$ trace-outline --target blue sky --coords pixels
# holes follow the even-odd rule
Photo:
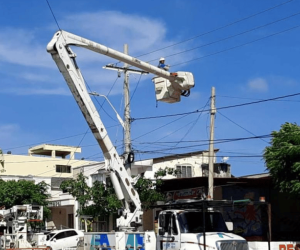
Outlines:
[[[123,44],[128,43],[129,54],[140,59],[156,65],[159,57],[164,56],[172,71],[188,71],[194,73],[195,85],[190,96],[175,104],[156,103],[152,75],[146,76],[130,75],[131,103],[131,115],[135,120],[132,124],[132,140],[137,160],[177,153],[208,149],[209,127],[209,112],[199,112],[185,116],[174,116],[156,119],[139,119],[150,117],[164,116],[208,109],[211,87],[216,87],[216,102],[215,139],[234,139],[268,135],[286,122],[299,123],[298,109],[300,99],[298,95],[278,100],[223,109],[225,107],[292,94],[300,92],[299,70],[300,40],[300,5],[299,1],[255,0],[202,1],[198,0],[148,1],[110,1],[88,0],[58,1],[48,0],[56,19],[55,22],[46,0],[14,0],[0,2],[0,146],[4,152],[10,151],[14,154],[27,154],[28,148],[38,144],[47,143],[78,146],[82,147],[82,154],[78,157],[93,160],[103,160],[101,152],[67,86],[46,48],[53,35],[59,28],[87,38],[119,51],[123,51]],[[114,59],[75,47],[78,64],[91,90],[106,95],[123,117],[123,74],[119,79],[116,72],[101,68],[106,64],[118,62]],[[265,165],[261,156],[270,138],[234,140],[214,145],[218,150],[218,163],[223,156],[229,157],[233,175],[239,176],[265,172]],[[95,103],[112,140],[122,154],[123,132],[107,102],[100,109],[103,99],[98,98]]]

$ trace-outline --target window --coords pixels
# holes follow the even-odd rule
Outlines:
[[[191,166],[176,166],[176,170],[178,171],[177,178],[188,178],[192,177],[192,170]]]
[[[172,234],[174,235],[178,235],[178,232],[176,222],[176,218],[174,214],[172,216]]]
[[[181,233],[201,233],[205,229],[206,232],[228,232],[226,225],[222,216],[221,213],[215,212],[205,212],[204,219],[203,216],[203,212],[201,211],[187,211],[189,212],[184,212],[178,215],[178,220]],[[204,221],[205,223],[205,227],[203,227]]]
[[[56,165],[56,172],[63,173],[71,173],[71,166],[65,165]]]
[[[56,239],[57,240],[65,238],[65,232],[61,232],[57,234],[53,239]]]
[[[65,234],[66,234],[65,237],[77,236],[75,235],[77,235],[76,231],[72,230],[68,231],[66,231]]]
[[[98,181],[102,183],[104,179],[103,176],[103,174],[98,174],[100,173],[92,175],[91,174],[92,182],[93,183],[96,181]]]

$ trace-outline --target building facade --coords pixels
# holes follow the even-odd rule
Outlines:
[[[28,151],[28,155],[15,155],[10,152],[2,154],[0,159],[3,164],[3,169],[1,164],[0,178],[4,180],[28,180],[32,181],[36,184],[42,181],[49,185],[49,192],[51,196],[49,200],[49,206],[51,209],[52,216],[46,225],[48,229],[61,228],[74,228],[74,217],[76,214],[74,198],[70,195],[61,191],[60,184],[64,180],[73,178],[74,173],[73,172],[75,167],[86,166],[97,163],[94,161],[79,160],[75,158],[75,155],[81,153],[81,148],[77,147],[60,145],[46,144],[31,147]]]

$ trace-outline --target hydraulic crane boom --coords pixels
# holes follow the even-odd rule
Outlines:
[[[91,41],[87,39],[65,31],[58,31],[48,45],[47,49],[50,54],[55,43],[59,41],[62,46],[68,46],[72,45],[85,48],[93,51],[121,61],[130,65],[151,73],[157,76],[152,79],[155,85],[156,99],[159,101],[170,103],[179,102],[181,95],[185,96],[189,96],[190,89],[194,87],[194,79],[192,73],[188,72],[181,72],[171,73],[165,70],[152,65],[148,63],[120,52],[107,47],[98,43]]]
[[[52,56],[60,71],[63,75],[75,99],[102,151],[105,159],[106,168],[110,173],[111,179],[115,189],[118,199],[123,201],[124,206],[122,215],[117,221],[117,226],[122,230],[131,230],[142,224],[142,211],[139,196],[132,184],[132,179],[125,169],[123,161],[118,154],[108,135],[106,130],[94,105],[86,88],[85,82],[75,60],[76,55],[72,51],[70,46],[75,46],[82,47],[124,62],[143,70],[153,73],[164,80],[158,83],[160,94],[163,88],[160,84],[164,83],[172,83],[172,94],[175,90],[177,96],[182,91],[189,90],[185,83],[191,81],[191,85],[194,86],[193,79],[191,73],[185,72],[180,72],[173,74],[157,67],[102,45],[76,35],[63,31],[59,31],[54,34],[52,39],[47,46],[47,50]],[[170,103],[174,99],[171,95]]]

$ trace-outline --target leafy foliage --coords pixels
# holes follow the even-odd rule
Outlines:
[[[140,197],[140,199],[142,203],[142,208],[146,210],[148,209],[158,201],[165,201],[165,195],[163,194],[161,189],[163,182],[162,178],[167,175],[171,175],[176,176],[178,171],[171,168],[164,168],[166,169],[161,169],[157,171],[154,175],[155,180],[151,180],[143,177],[143,175],[139,177],[135,185],[134,185]]]
[[[66,180],[62,182],[60,187],[61,189],[69,192],[79,203],[80,207],[77,212],[78,215],[90,215],[94,218],[100,216],[104,216],[117,211],[117,209],[121,207],[121,202],[118,200],[112,187],[106,186],[102,183],[98,181],[94,182],[92,187],[88,186],[86,181],[87,177],[80,173],[76,179]]]
[[[0,179],[0,206],[5,206],[7,209],[15,205],[32,204],[42,205],[44,210],[44,218],[48,218],[50,214],[50,209],[47,207],[48,203],[47,199],[50,197],[47,191],[48,185],[44,182],[39,183],[35,185],[32,181],[22,180],[14,181],[16,180],[3,181],[5,180]]]
[[[118,211],[116,210],[122,207],[122,203],[118,200],[113,187],[109,185],[106,186],[102,183],[98,181],[94,181],[92,189],[91,187],[91,196],[93,203],[92,205],[88,206],[85,212],[86,214],[91,215],[92,215],[93,218],[99,216],[106,216],[110,214],[115,213]]]
[[[90,187],[88,186],[86,181],[87,177],[82,174],[84,173],[80,173],[77,177],[76,179],[72,179],[63,181],[60,186],[61,189],[70,193],[79,203],[79,208],[77,212],[80,215],[84,214],[83,212],[86,208],[88,204],[89,201],[91,200]]]
[[[280,191],[300,196],[300,127],[295,123],[284,123],[279,131],[273,131],[272,134],[273,137],[271,142],[271,146],[265,148],[264,155],[266,166],[270,173],[275,183],[276,187],[278,187]]]
[[[62,182],[60,188],[68,192],[79,202],[80,206],[77,212],[77,215],[89,215],[95,218],[99,216],[106,216],[113,213],[116,213],[118,209],[122,207],[121,202],[117,198],[113,186],[109,184],[105,185],[99,181],[95,181],[92,187],[88,186],[86,181],[87,177],[80,173],[76,179],[66,180]],[[175,175],[177,174],[176,170],[166,168],[155,173],[154,177],[156,177],[154,181],[146,178],[142,175],[138,177],[136,182],[134,186],[140,197],[142,204],[143,209],[148,209],[157,201],[165,201],[165,196],[161,191],[161,187],[163,183],[162,178],[168,174],[171,175]]]

